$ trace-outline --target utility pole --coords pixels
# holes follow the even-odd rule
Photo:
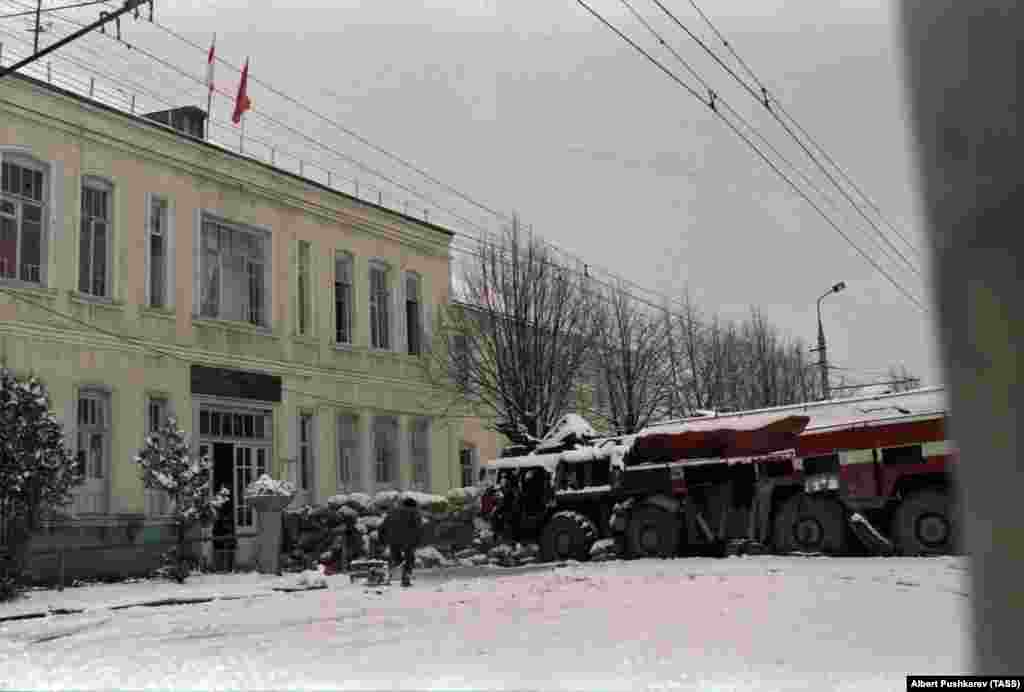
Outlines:
[[[839,282],[817,300],[818,336],[818,346],[817,350],[819,355],[818,364],[821,371],[821,381],[824,400],[829,400],[831,397],[828,368],[826,344],[823,328],[821,314],[821,302],[825,297],[843,290],[845,287],[845,282]]]
[[[6,68],[0,68],[0,79],[28,65],[71,42],[101,27],[127,13],[137,9],[141,5],[145,3],[152,3],[153,0],[124,0],[122,9],[102,14],[100,19],[71,34],[40,51],[38,50],[32,55]]]
[[[39,52],[39,39],[41,31],[41,12],[42,0],[37,0],[37,6],[35,18],[34,41],[34,46],[33,55]]]

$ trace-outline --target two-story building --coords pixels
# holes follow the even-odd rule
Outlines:
[[[87,478],[74,497],[75,520],[51,534],[51,543],[83,536],[138,543],[167,523],[164,498],[143,488],[134,458],[146,434],[168,416],[175,416],[198,452],[213,459],[216,486],[228,486],[233,499],[220,528],[243,536],[255,533],[255,518],[242,493],[247,483],[264,473],[293,480],[301,490],[297,502],[322,502],[337,492],[416,488],[439,493],[472,479],[476,462],[496,454],[496,439],[479,420],[446,417],[419,364],[436,310],[448,300],[452,231],[364,201],[294,174],[203,141],[201,109],[137,117],[27,77],[11,75],[0,80],[0,361],[16,372],[43,378]],[[240,540],[238,563],[251,562],[255,543]]]

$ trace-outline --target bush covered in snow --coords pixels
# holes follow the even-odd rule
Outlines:
[[[17,594],[22,584],[27,563],[27,551],[29,538],[47,516],[58,514],[70,503],[72,489],[82,482],[84,469],[77,463],[72,453],[65,445],[63,428],[51,411],[49,396],[43,383],[35,377],[21,379],[5,368],[0,368],[0,502],[5,507],[4,536],[0,536],[0,543],[10,547],[13,554],[13,564],[0,568],[0,602]]]
[[[295,486],[291,483],[285,480],[280,480],[272,479],[268,474],[262,474],[260,478],[248,485],[244,493],[248,497],[274,495],[272,496],[292,497],[296,491]]]
[[[217,493],[212,492],[213,477],[211,460],[207,457],[197,458],[193,457],[187,436],[177,425],[173,416],[154,433],[148,436],[135,461],[140,466],[144,487],[166,492],[171,501],[172,511],[177,533],[177,548],[173,551],[174,577],[182,583],[189,572],[186,561],[185,536],[190,527],[197,525],[204,526],[213,523],[222,507],[229,499],[229,491],[223,487]]]

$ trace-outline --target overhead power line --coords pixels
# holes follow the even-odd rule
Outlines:
[[[772,103],[828,161],[844,179],[906,245],[919,255],[919,250],[886,219],[878,207],[824,149],[796,120],[771,93],[749,66],[739,55],[694,0],[688,0],[727,49],[751,77],[760,91],[760,95],[731,68],[723,62],[713,50],[684,24],[659,0],[651,0],[674,22],[746,90],[757,101],[763,105],[828,178],[865,220],[870,225],[885,239],[881,229],[871,220],[818,160],[805,144],[792,130],[774,110]],[[918,274],[916,267],[886,238],[893,250]]]
[[[80,30],[65,37],[6,68],[0,66],[0,79],[36,61],[69,43],[95,30],[103,27],[108,23],[118,21],[121,16],[138,8],[143,2],[152,2],[152,0],[125,0],[122,8],[111,13],[101,13],[101,18],[88,25],[83,25]]]
[[[800,124],[787,110],[784,105],[768,90],[764,84],[715,25],[701,9],[694,0],[689,0],[690,3],[730,53],[751,77],[763,93],[769,93],[769,99],[778,111],[782,113],[829,162],[894,233],[901,238],[908,247],[916,253],[920,254],[919,248],[910,242],[885,216],[878,206],[852,179],[827,152]]]
[[[835,211],[839,211],[833,198],[828,195],[799,167],[792,162],[763,134],[724,99],[717,97],[715,103],[725,109],[764,145],[808,186],[820,195],[831,207]],[[628,0],[619,0],[629,11],[655,38],[661,45],[673,55],[676,59],[705,90],[709,95],[714,92],[709,82],[701,76],[689,62],[663,38],[661,34],[642,16]],[[885,251],[876,241],[876,246],[880,248],[884,255]]]
[[[682,80],[671,70],[612,24],[583,0],[575,1],[649,61],[692,96],[710,109],[738,136],[778,175],[802,198],[867,261],[893,285],[923,312],[927,312],[925,306],[899,283],[869,255],[856,245],[842,229],[782,171],[745,135],[738,129],[734,123],[727,119],[717,107],[718,96],[712,92],[707,101],[691,86]]]
[[[101,4],[107,4],[108,0],[88,0],[90,1],[51,7],[42,8],[34,10],[28,10],[11,14],[0,15],[0,19],[8,19],[31,15],[46,14],[60,10],[76,8]]]
[[[250,75],[250,79],[287,99],[291,102],[298,104],[338,129],[351,135],[375,150],[388,155],[421,174],[425,172],[413,166],[403,159],[361,137],[349,129],[326,116],[306,107],[298,100],[285,94],[264,81]],[[565,255],[586,266],[601,270],[608,276],[642,292],[664,298],[670,302],[681,304],[678,297],[664,296],[657,291],[644,287],[605,268],[590,262],[558,246],[549,240],[545,240],[547,245]],[[150,53],[122,41],[126,45],[179,74],[189,77],[193,82],[197,79],[175,66],[171,66]],[[151,23],[185,43],[205,54],[206,49],[157,22]],[[475,200],[470,200],[475,206],[488,212],[500,220],[506,220],[511,217]],[[493,236],[491,231],[467,219],[456,217],[474,229]],[[453,190],[460,198],[467,199],[469,196],[427,175],[427,179],[438,182],[446,189]],[[220,57],[216,57],[218,62],[238,72],[238,67]],[[218,95],[225,98],[232,97],[219,89]],[[78,24],[72,20],[59,16],[63,21],[73,24]],[[2,0],[14,4],[23,4],[15,0]],[[257,138],[246,137],[258,142]]]

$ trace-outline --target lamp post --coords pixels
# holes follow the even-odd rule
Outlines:
[[[846,286],[844,282],[839,282],[817,300],[818,336],[819,367],[821,368],[821,375],[823,395],[825,400],[829,400],[831,396],[829,384],[826,344],[823,328],[821,314],[821,301],[830,295],[844,290]]]

